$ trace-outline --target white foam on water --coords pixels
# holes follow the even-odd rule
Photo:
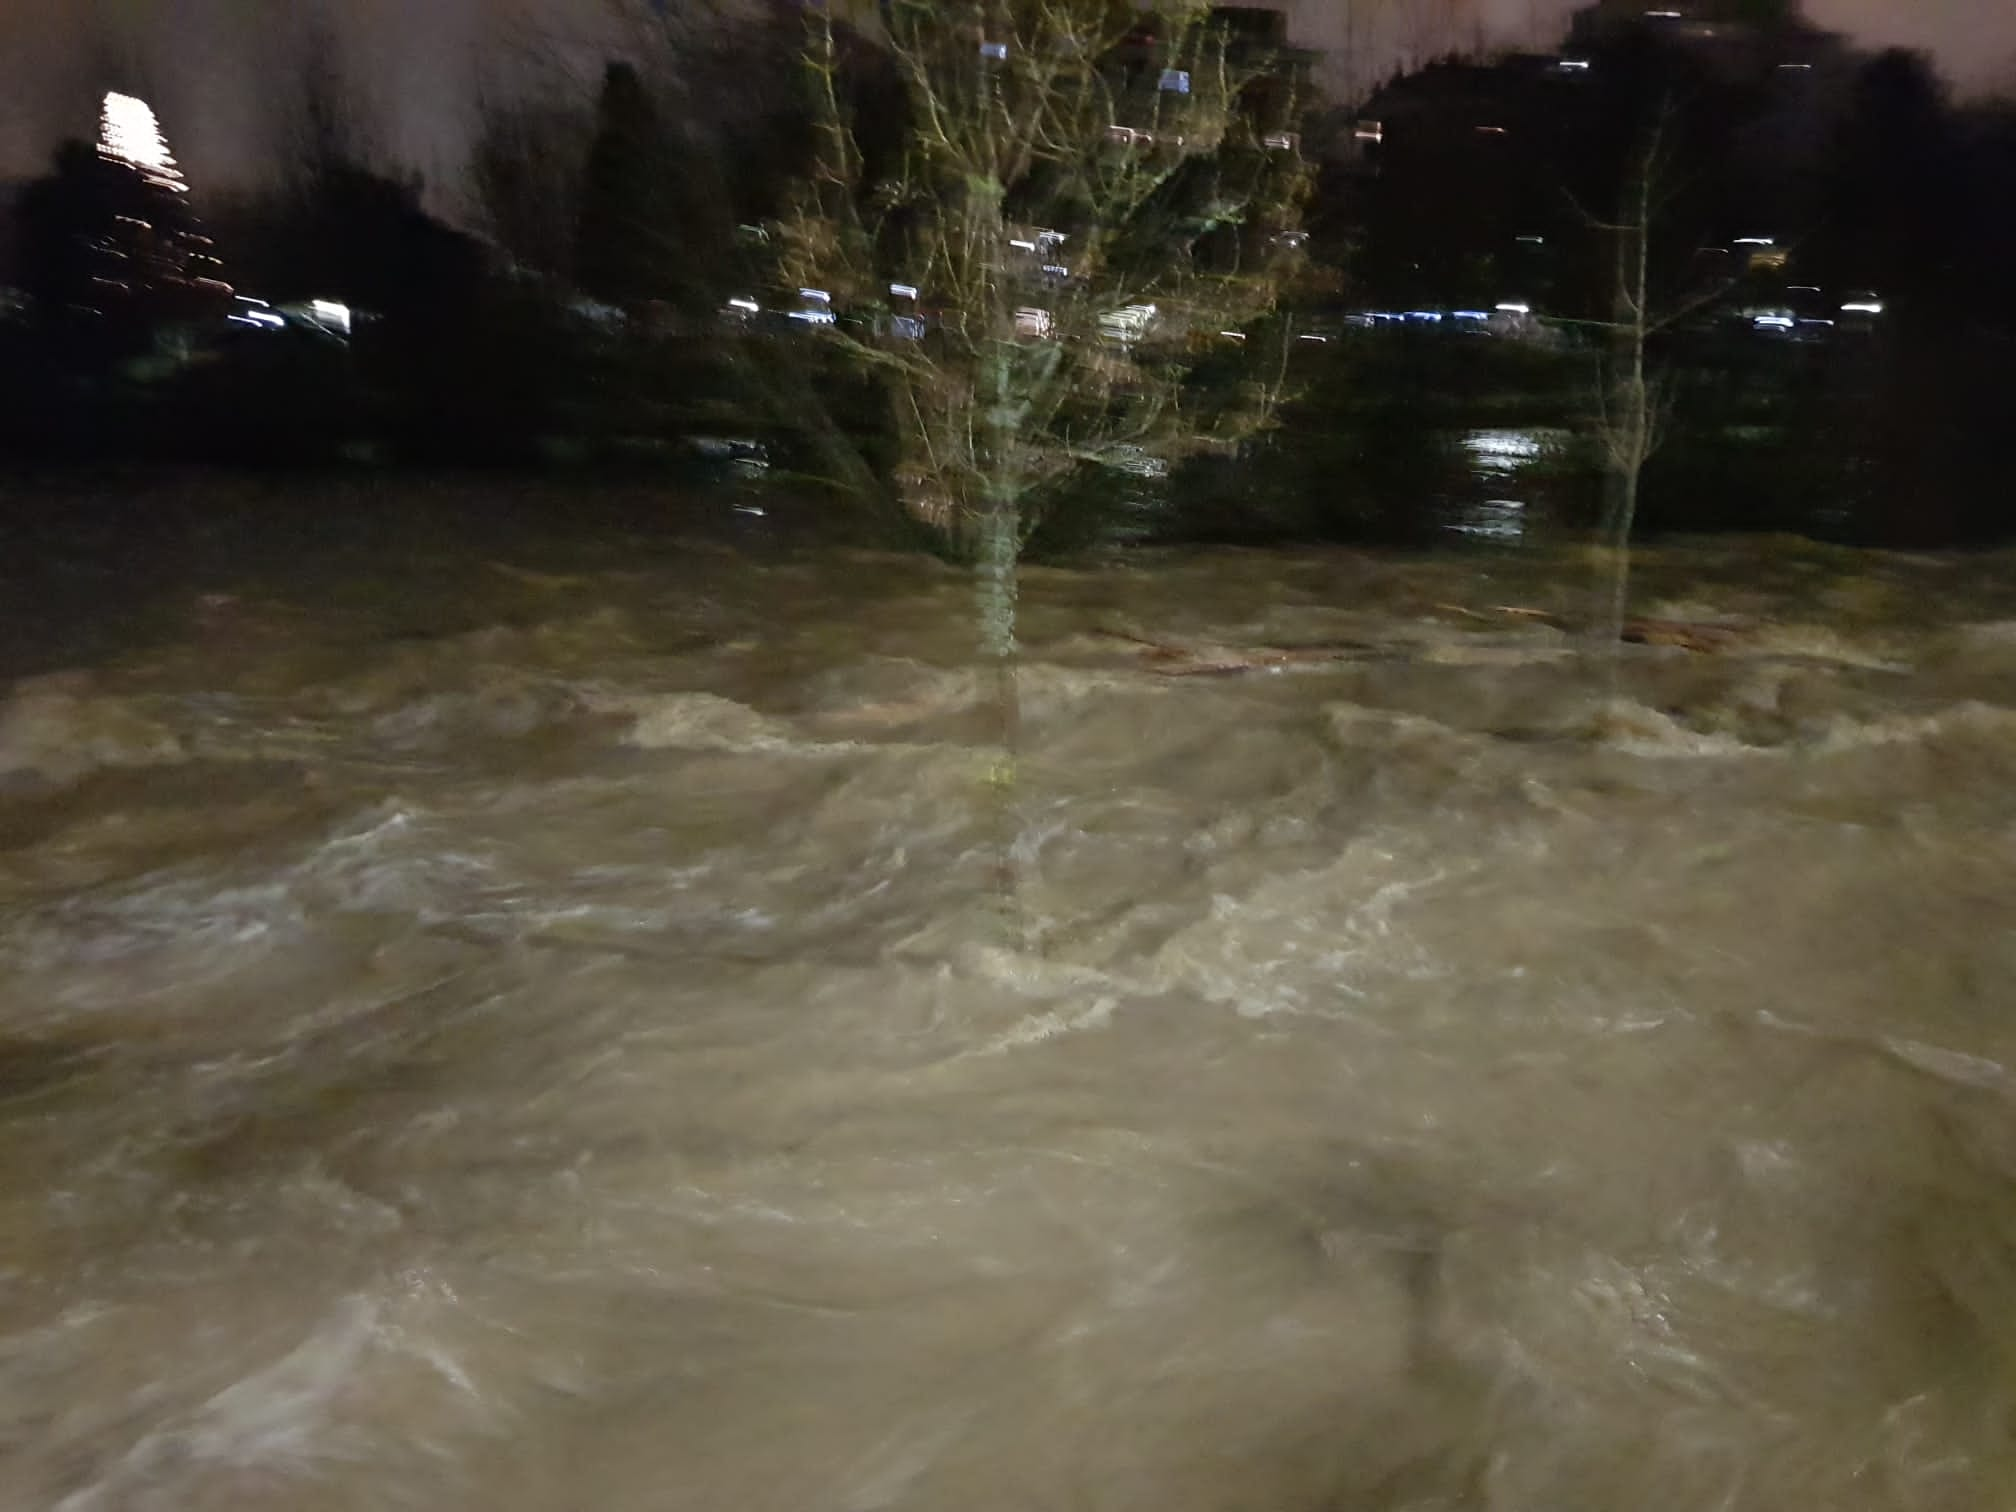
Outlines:
[[[1370,1508],[1549,1507],[1930,1512],[1993,1504],[2016,1472],[2016,1151],[2007,1134],[2016,717],[1978,680],[1957,700],[1920,654],[1959,633],[1912,623],[1783,634],[1765,650],[1626,656],[1617,706],[1598,706],[1606,668],[1507,615],[1574,618],[1537,551],[1481,585],[1435,561],[1181,553],[1031,576],[1022,750],[994,753],[957,575],[897,559],[692,566],[693,583],[579,573],[541,585],[486,571],[493,594],[610,594],[621,611],[420,643],[343,626],[287,679],[312,607],[228,667],[177,654],[99,677],[189,753],[147,785],[77,782],[60,814],[9,808],[0,1008],[0,1505],[108,1512],[179,1508],[661,1509]],[[1676,545],[1641,562],[1658,598],[1708,617],[1741,564]],[[201,788],[165,784],[231,748],[273,761],[230,779],[282,822],[218,825]],[[1112,625],[1227,657],[1216,677],[1173,677]],[[1276,679],[1230,655],[1322,639],[1351,652]],[[1987,578],[1948,588],[1956,625],[2006,617]],[[1770,620],[1758,587],[1727,617]]]

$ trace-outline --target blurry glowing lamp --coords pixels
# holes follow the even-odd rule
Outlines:
[[[341,302],[318,298],[310,301],[310,309],[317,320],[326,327],[348,335],[352,327],[352,313],[349,306]]]

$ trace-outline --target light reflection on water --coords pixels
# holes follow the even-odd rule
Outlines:
[[[1527,538],[1534,522],[1531,471],[1564,446],[1565,433],[1535,428],[1483,428],[1462,433],[1459,444],[1468,466],[1471,496],[1455,502],[1448,512],[1444,528],[1455,535],[1495,544],[1518,544]]]

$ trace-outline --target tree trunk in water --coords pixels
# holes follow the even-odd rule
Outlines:
[[[1017,576],[1020,540],[1018,513],[1011,499],[990,499],[981,523],[981,536],[974,564],[976,605],[981,655],[995,681],[1002,714],[998,734],[1005,762],[1012,763],[1019,741],[1019,698],[1016,684],[1018,583]]]
[[[997,498],[989,502],[974,567],[983,680],[989,681],[996,717],[996,752],[986,777],[994,859],[994,889],[1003,929],[1011,946],[1026,947],[1028,932],[1022,911],[1015,850],[1018,828],[1016,811],[1020,723],[1017,626],[1017,562],[1020,546],[1019,520],[1012,500]]]
[[[1637,508],[1642,463],[1625,468],[1618,480],[1614,531],[1611,546],[1613,556],[1610,600],[1604,626],[1606,641],[1608,678],[1607,694],[1613,701],[1619,694],[1623,634],[1628,604],[1631,569],[1631,535]]]
[[[1646,351],[1653,326],[1650,308],[1650,249],[1653,178],[1661,139],[1655,131],[1637,172],[1633,216],[1619,231],[1617,299],[1624,376],[1607,439],[1615,481],[1607,532],[1612,556],[1610,594],[1602,629],[1605,639],[1608,698],[1619,696],[1623,633],[1630,587],[1631,545],[1644,469],[1654,445],[1655,413]]]

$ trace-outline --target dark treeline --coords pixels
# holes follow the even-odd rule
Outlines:
[[[1318,171],[1307,213],[1311,272],[1291,298],[1294,400],[1262,440],[1156,479],[1115,478],[1062,523],[1060,545],[1110,529],[1196,539],[1426,539],[1504,494],[1533,521],[1588,525],[1599,507],[1600,360],[1613,342],[1620,204],[1656,130],[1657,207],[1646,237],[1664,312],[1651,355],[1662,379],[1662,444],[1646,470],[1642,522],[1650,529],[1792,529],[1846,540],[1916,543],[1990,540],[2016,526],[2000,451],[2016,420],[2006,367],[2016,348],[2016,108],[1955,104],[1920,57],[1856,52],[1780,4],[1723,2],[1671,20],[1607,2],[1586,9],[1560,54],[1439,63],[1352,103],[1305,100],[1302,150]],[[0,312],[0,451],[31,460],[124,458],[266,464],[670,465],[687,457],[761,457],[802,492],[836,431],[876,456],[874,408],[824,357],[773,274],[769,232],[814,159],[796,8],[784,3],[728,21],[645,33],[596,80],[501,93],[485,105],[463,189],[445,198],[389,168],[327,47],[298,71],[277,180],[260,192],[216,197],[74,142],[14,202],[7,281],[24,296]],[[897,152],[904,127],[887,63],[869,38],[843,30],[842,82],[866,150]]]
[[[2006,536],[2012,525],[2000,439],[2016,416],[2003,374],[2016,343],[2007,273],[2016,250],[2016,112],[1999,103],[1956,107],[1924,58],[1901,51],[1867,55],[1804,23],[1792,4],[1693,5],[1685,18],[1647,18],[1640,6],[1602,5],[1583,11],[1562,54],[1482,65],[1450,62],[1396,82],[1363,108],[1382,138],[1364,162],[1340,165],[1319,210],[1357,302],[1396,311],[1526,303],[1549,318],[1530,344],[1556,355],[1487,385],[1493,405],[1530,413],[1536,399],[1573,433],[1587,434],[1596,390],[1587,363],[1616,313],[1615,223],[1634,162],[1655,130],[1660,140],[1649,245],[1658,304],[1672,316],[1653,343],[1665,390],[1664,441],[1647,469],[1645,523],[1654,528],[1790,528],[1851,539],[1915,543]],[[1418,389],[1429,355],[1396,356],[1389,340],[1371,360],[1377,382],[1336,382],[1346,408],[1391,409],[1391,382]],[[1452,371],[1425,396],[1430,405],[1478,380],[1470,362],[1447,355]]]

